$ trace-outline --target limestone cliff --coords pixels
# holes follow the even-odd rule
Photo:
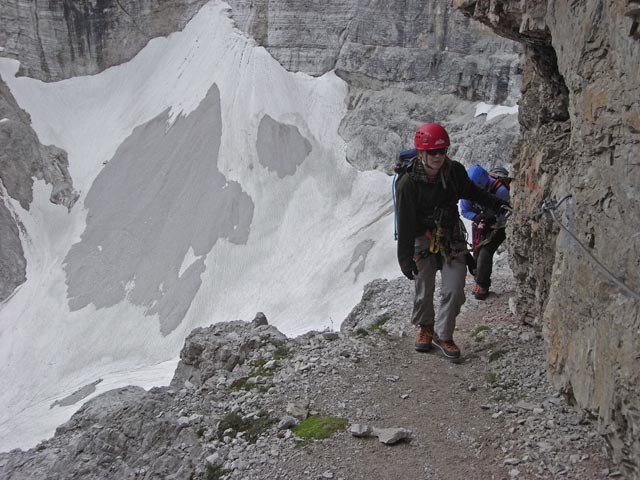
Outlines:
[[[572,194],[572,198],[556,211],[556,215],[592,253],[632,289],[640,290],[640,237],[637,231],[640,220],[640,102],[640,36],[638,32],[640,9],[637,1],[544,1],[525,2],[456,0],[456,5],[466,14],[486,24],[500,34],[523,43],[525,50],[523,97],[520,103],[521,140],[515,161],[514,208],[527,212],[538,212],[542,200]],[[640,353],[640,303],[609,280],[547,214],[541,218],[515,216],[510,233],[512,266],[519,281],[518,312],[530,322],[543,325],[548,351],[549,371],[553,382],[581,406],[596,415],[613,448],[614,458],[623,465],[629,478],[640,476]]]
[[[349,84],[349,110],[342,124],[341,134],[347,143],[347,160],[357,168],[391,170],[395,153],[411,144],[411,135],[420,124],[429,121],[443,122],[453,134],[452,154],[466,163],[509,163],[512,145],[518,130],[516,123],[494,125],[491,141],[487,141],[484,124],[462,114],[464,100],[513,105],[517,99],[520,73],[518,44],[497,37],[477,22],[472,22],[454,9],[448,0],[383,1],[379,0],[331,0],[323,3],[321,11],[313,1],[230,0],[231,14],[237,25],[263,46],[287,69],[320,75],[332,69]]]
[[[180,30],[207,0],[174,0],[170,1],[150,0],[106,0],[84,1],[65,0],[45,2],[17,0],[4,0],[0,5],[0,45],[4,47],[3,56],[19,59],[21,63],[20,74],[46,81],[54,81],[74,76],[94,74],[107,68],[130,60],[151,39]]]
[[[19,74],[47,81],[54,81],[74,76],[93,74],[131,59],[150,39],[180,30],[206,0],[191,0],[164,2],[153,0],[142,1],[118,0],[36,2],[17,0],[0,2],[0,55],[20,60]],[[68,173],[66,152],[54,146],[43,146],[31,126],[29,116],[19,108],[4,82],[0,79],[0,179],[5,188],[0,193],[0,237],[3,247],[0,251],[0,301],[6,299],[26,278],[26,263],[19,236],[19,226],[5,204],[5,195],[14,199],[26,210],[31,203],[34,178],[43,179],[53,186],[51,202],[71,208],[78,196],[73,187],[73,180]]]
[[[19,234],[23,227],[17,223],[5,200],[10,197],[17,201],[21,207],[28,210],[32,200],[34,179],[43,180],[52,186],[50,197],[52,203],[65,206],[69,209],[73,206],[78,197],[69,174],[67,157],[65,152],[54,146],[45,146],[41,144],[31,126],[29,115],[19,108],[5,83],[0,78],[0,240],[0,301],[6,299],[26,278],[26,264]]]
[[[252,36],[289,70],[319,75],[333,69],[349,84],[349,110],[342,123],[341,133],[347,144],[347,158],[356,168],[391,170],[396,152],[411,145],[413,132],[418,125],[427,121],[438,121],[446,125],[453,138],[452,155],[463,163],[508,164],[519,128],[514,116],[503,116],[488,122],[483,117],[473,118],[473,101],[514,104],[517,98],[520,75],[518,44],[499,38],[488,29],[456,12],[447,0],[419,0],[384,2],[380,0],[331,0],[320,5],[315,1],[230,0],[230,14],[239,27]],[[21,65],[19,74],[50,81],[95,73],[129,60],[151,39],[181,29],[206,0],[143,1],[121,0],[34,2],[8,0],[0,4],[0,55],[18,59]],[[0,302],[24,280],[25,260],[20,248],[4,249],[11,259],[0,258],[3,286],[0,290]],[[32,180],[28,175],[11,176],[6,163],[2,168],[7,194],[29,208]],[[64,159],[64,151],[52,156],[38,154],[36,159],[7,150],[11,168],[23,173],[31,171],[32,162],[43,164],[45,170],[56,171],[56,163],[47,163],[50,158]],[[35,132],[26,132],[20,136],[21,150],[43,152]],[[8,212],[3,217],[3,232],[18,232]],[[13,105],[8,91],[0,90],[0,100]],[[66,173],[63,190],[72,192],[73,184]],[[12,238],[8,245],[19,245],[17,233],[4,233]],[[29,120],[20,124],[30,131]],[[19,196],[13,186],[25,190]],[[14,116],[25,116],[24,112],[15,112]]]

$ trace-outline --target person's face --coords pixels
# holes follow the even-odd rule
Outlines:
[[[445,160],[446,156],[447,148],[435,150],[428,150],[422,151],[424,164],[429,168],[435,170],[439,170],[442,166]]]

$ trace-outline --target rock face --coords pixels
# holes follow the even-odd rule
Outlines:
[[[638,33],[640,10],[636,1],[562,2],[457,1],[457,6],[468,15],[488,25],[500,34],[523,43],[525,50],[523,72],[523,97],[520,103],[521,142],[514,164],[516,176],[512,205],[519,211],[539,212],[542,200],[573,195],[554,213],[602,263],[632,289],[640,290],[639,256],[640,240],[637,231],[640,219],[640,170],[637,165],[640,154],[640,37]],[[510,231],[512,267],[519,282],[518,313],[527,321],[544,327],[551,380],[581,406],[598,416],[613,448],[614,456],[622,464],[629,478],[637,478],[640,471],[640,339],[640,302],[616,286],[547,214],[541,218],[515,217]]]
[[[19,59],[21,63],[20,74],[47,81],[52,81],[75,76],[93,74],[115,65],[128,61],[153,38],[166,35],[181,29],[207,0],[176,0],[162,2],[155,0],[100,0],[89,2],[77,2],[70,0],[51,2],[33,2],[18,0],[6,0],[0,6],[0,20],[3,26],[0,30],[0,44],[4,47],[3,56]]]
[[[481,126],[471,117],[462,115],[464,100],[513,105],[517,99],[520,74],[517,44],[497,37],[482,26],[452,9],[449,2],[438,0],[427,1],[335,0],[323,2],[321,12],[316,2],[304,1],[230,0],[231,15],[240,29],[248,33],[288,70],[320,75],[332,69],[349,84],[349,110],[343,121],[341,134],[347,143],[347,160],[360,170],[377,169],[391,171],[396,152],[411,145],[413,132],[422,122],[437,121],[444,123],[453,134],[453,155],[461,152],[469,163],[509,163],[512,143],[518,131],[517,123],[492,125],[491,141],[487,142]]]
[[[47,81],[54,81],[74,76],[93,74],[131,59],[150,39],[180,30],[206,0],[176,0],[171,2],[118,0],[101,0],[90,2],[76,2],[69,0],[57,2],[27,2],[19,0],[8,0],[0,3],[0,56],[18,59],[21,63],[19,74]],[[53,185],[51,202],[71,208],[78,197],[69,174],[66,152],[54,146],[42,146],[30,125],[29,116],[19,108],[4,82],[0,80],[0,176],[8,196],[18,201],[23,208],[28,209],[32,199],[33,178],[42,179]],[[6,299],[26,278],[26,263],[19,236],[19,227],[4,203],[0,202],[0,235],[3,247],[0,252],[0,301]],[[0,190],[0,201],[6,194]]]
[[[187,338],[171,386],[146,390],[131,386],[108,391],[88,401],[49,439],[29,450],[0,453],[0,476],[3,480],[140,479],[226,479],[259,480],[274,478],[387,478],[390,471],[402,478],[560,478],[578,480],[602,477],[604,442],[588,419],[577,414],[547,383],[542,362],[544,344],[530,327],[513,322],[506,306],[506,296],[489,298],[491,318],[487,318],[487,303],[472,302],[457,335],[468,360],[454,368],[439,355],[424,355],[413,352],[413,329],[398,305],[411,306],[412,282],[403,278],[388,282],[377,281],[367,286],[361,303],[353,310],[354,332],[308,332],[294,339],[286,338],[259,312],[252,322],[232,321],[194,330]],[[321,418],[348,421],[352,435],[342,432],[316,442],[318,430],[307,428]],[[379,441],[389,444],[410,441],[413,448],[371,446]],[[369,325],[367,315],[388,320]],[[474,318],[483,323],[481,329],[468,321]],[[434,428],[432,418],[438,418],[443,427]],[[425,404],[429,405],[430,416],[424,417]],[[503,286],[509,279],[498,275]]]
[[[359,170],[380,169],[391,173],[397,151],[411,146],[414,129],[426,121],[439,121],[447,126],[454,141],[450,153],[465,164],[480,163],[488,166],[510,163],[512,146],[518,133],[518,125],[513,115],[486,122],[484,116],[474,118],[472,101],[515,104],[520,78],[517,43],[499,38],[481,25],[466,18],[443,0],[422,1],[332,0],[319,6],[318,2],[232,0],[230,14],[240,28],[252,36],[289,70],[319,75],[333,69],[349,84],[349,110],[342,123],[341,134],[346,142],[347,160]],[[102,0],[95,2],[28,2],[9,0],[0,4],[0,35],[1,55],[20,60],[20,74],[49,81],[96,73],[129,60],[151,39],[181,29],[206,0],[175,0],[170,2],[119,0]],[[25,259],[18,246],[17,226],[7,214],[2,215],[9,247],[0,259],[2,272],[0,301],[24,281]],[[59,194],[73,200],[63,200],[72,205],[76,197],[66,169],[65,152],[44,152],[34,133],[19,135],[25,149],[42,151],[42,164],[47,172],[59,170],[66,176]],[[31,161],[19,155],[11,161],[19,171],[30,172]],[[21,178],[12,185],[30,192],[32,178]],[[30,193],[22,192],[19,200],[24,206],[30,203]],[[0,91],[0,101],[12,102],[8,91]],[[5,183],[10,196],[17,199],[9,186]]]
[[[26,278],[26,263],[19,233],[22,228],[16,221],[4,200],[9,196],[19,203],[21,207],[28,210],[32,200],[34,179],[44,180],[48,184],[52,185],[50,199],[52,203],[65,206],[69,209],[73,206],[78,197],[69,174],[67,157],[65,152],[54,146],[45,146],[40,143],[30,124],[30,118],[18,105],[4,82],[0,78],[0,166],[0,180],[3,187],[0,191],[0,238],[2,246],[0,250],[0,302],[8,297],[18,285],[22,284]]]

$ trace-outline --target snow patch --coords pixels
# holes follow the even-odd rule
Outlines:
[[[510,106],[494,105],[481,102],[476,105],[475,117],[485,114],[487,115],[487,120],[490,120],[495,117],[502,115],[509,115],[518,113],[518,107],[517,105],[509,107]]]

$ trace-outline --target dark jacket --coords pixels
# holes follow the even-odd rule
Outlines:
[[[481,189],[470,180],[463,165],[453,160],[447,158],[434,182],[427,181],[413,174],[411,166],[406,174],[401,177],[396,186],[397,218],[398,237],[397,250],[398,260],[401,266],[412,259],[414,255],[414,244],[415,238],[435,229],[438,222],[443,229],[450,231],[458,226],[460,222],[457,204],[460,199],[468,199],[479,203],[489,208],[497,210],[507,202]]]

